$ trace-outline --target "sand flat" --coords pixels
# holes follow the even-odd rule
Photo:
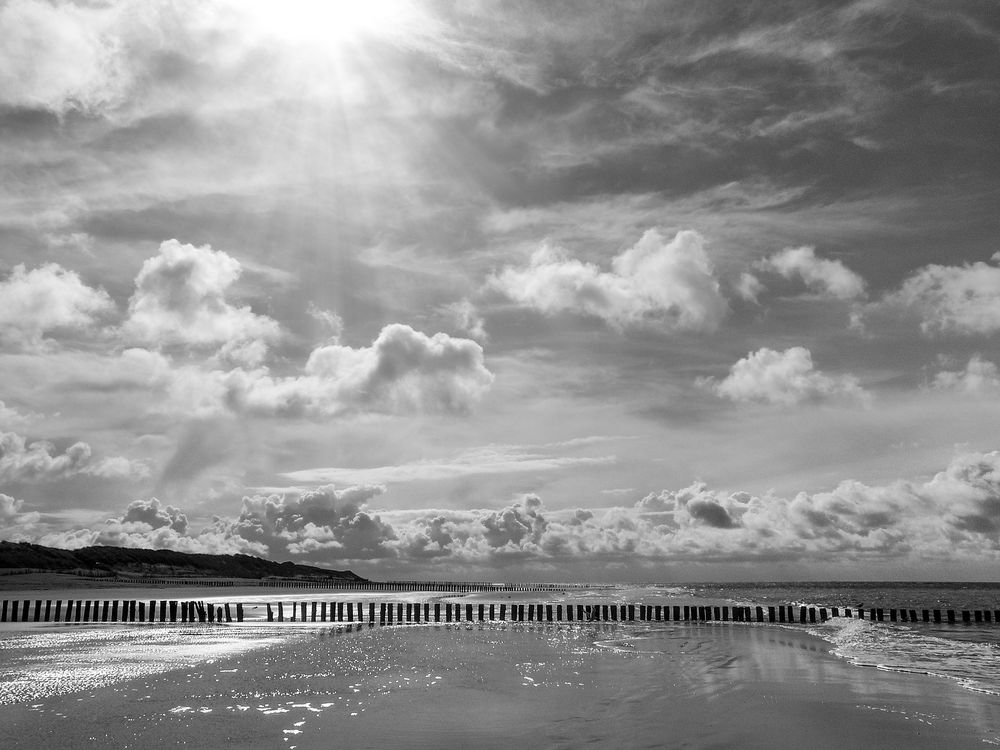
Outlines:
[[[799,631],[769,627],[677,623],[654,628],[611,625],[464,624],[448,625],[300,629],[265,647],[132,678],[104,688],[98,687],[0,708],[8,748],[32,748],[53,743],[65,748],[92,747],[95,738],[105,738],[115,747],[221,746],[255,748],[303,748],[408,746],[433,748],[447,745],[507,748],[521,741],[535,747],[771,747],[802,743],[814,747],[865,745],[919,748],[983,747],[983,741],[1000,744],[1000,697],[975,694],[942,680],[855,667],[829,654],[829,644]],[[261,628],[245,627],[248,639]],[[194,635],[202,626],[187,626]]]

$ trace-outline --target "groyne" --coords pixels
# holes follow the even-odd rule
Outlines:
[[[499,621],[563,623],[598,622],[724,622],[795,624],[813,624],[835,618],[867,619],[875,622],[1000,625],[1000,609],[978,609],[974,610],[882,608],[862,609],[784,605],[762,606],[723,606],[695,604],[552,603],[476,602],[309,601],[242,603],[177,600],[104,600],[82,599],[62,600],[16,599],[0,601],[0,622],[69,623],[226,623],[251,621],[277,623],[367,623],[373,625]]]

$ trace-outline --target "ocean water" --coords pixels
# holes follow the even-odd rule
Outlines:
[[[897,623],[862,620],[831,619],[825,623],[809,626],[808,630],[831,643],[834,654],[859,666],[919,674],[951,680],[968,689],[1000,695],[1000,624]],[[784,604],[849,608],[894,608],[942,610],[1000,610],[1000,583],[892,582],[816,582],[791,584],[783,583],[708,584],[689,586],[690,592],[700,598],[720,599],[739,604]]]
[[[375,627],[324,623],[266,623],[264,603],[344,599],[370,601],[373,596],[304,590],[226,592],[185,590],[177,596],[246,603],[249,621],[239,625],[59,625],[11,624],[0,626],[0,724],[6,728],[4,747],[89,747],[100,737],[117,747],[229,745],[254,748],[373,747],[510,746],[524,741],[536,747],[768,747],[802,743],[817,747],[868,744],[924,748],[1000,746],[1000,626],[876,622],[840,619],[806,626],[738,623],[464,623]],[[834,584],[740,584],[573,586],[552,594],[447,596],[450,601],[504,601],[769,604],[968,609],[996,608],[998,586]],[[92,598],[171,598],[172,591],[94,591]],[[434,601],[442,595],[414,592],[382,596],[388,600]]]

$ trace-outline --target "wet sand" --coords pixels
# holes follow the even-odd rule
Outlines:
[[[207,638],[200,650],[157,673],[135,676],[117,683],[0,707],[6,748],[93,747],[97,739],[112,747],[382,748],[509,747],[522,743],[541,748],[599,747],[772,748],[781,746],[955,748],[1000,744],[1000,697],[973,693],[943,680],[856,667],[829,654],[829,644],[800,631],[735,625],[681,623],[655,627],[609,625],[463,624],[459,625],[339,628],[300,625],[293,630],[251,626],[227,628],[240,638],[275,637],[269,646],[211,660],[211,627],[187,626],[190,641]],[[126,628],[138,642],[148,635],[148,627]],[[127,641],[112,647],[128,651]]]

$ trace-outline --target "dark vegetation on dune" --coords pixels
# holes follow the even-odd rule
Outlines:
[[[364,580],[350,571],[339,571],[287,562],[278,563],[243,554],[229,555],[194,554],[175,551],[95,546],[72,550],[57,549],[34,544],[0,541],[0,570],[21,569],[107,576],[117,575],[150,577],[165,576],[216,577],[258,579],[272,577],[280,578]]]

